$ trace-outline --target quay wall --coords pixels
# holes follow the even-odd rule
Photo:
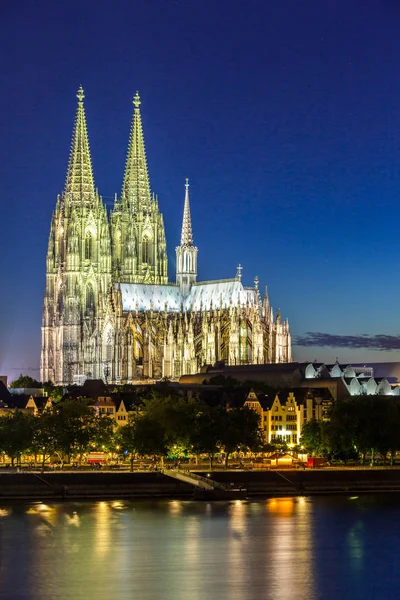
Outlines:
[[[212,473],[212,478],[220,483],[243,487],[247,490],[249,497],[258,496],[300,495],[347,493],[358,493],[400,491],[400,469],[396,468],[371,469],[365,468],[353,469],[349,468],[337,469],[322,469],[298,470],[291,469],[260,471],[216,471]],[[199,472],[199,475],[208,476],[206,472]]]
[[[194,489],[192,485],[167,476],[159,472],[75,472],[15,473],[0,473],[0,501],[15,500],[64,500],[102,499],[169,498],[192,499]],[[299,471],[291,469],[263,471],[213,471],[209,477],[232,488],[246,489],[248,498],[342,493],[347,494],[386,492],[400,492],[400,469],[375,469],[328,469]],[[197,471],[198,474],[208,477],[208,471]]]
[[[125,472],[121,473],[107,472],[58,472],[54,473],[46,472],[44,474],[36,473],[0,473],[0,499],[32,499],[64,499],[68,500],[79,499],[144,498],[191,498],[193,493],[192,485],[170,478],[158,472]]]

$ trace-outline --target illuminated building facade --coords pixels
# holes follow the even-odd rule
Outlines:
[[[312,390],[307,390],[302,387],[276,393],[275,398],[255,394],[254,391],[250,391],[245,401],[244,406],[256,411],[260,419],[261,429],[266,443],[275,444],[285,443],[290,447],[296,446],[299,442],[304,424],[314,419],[318,421],[327,420],[330,409],[334,401],[328,389]]]
[[[291,362],[291,341],[288,321],[282,321],[279,310],[275,318],[266,292],[261,296],[256,276],[253,288],[242,285],[240,264],[235,278],[197,283],[197,248],[194,244],[189,201],[189,184],[186,180],[182,230],[180,244],[176,249],[176,281],[169,283],[167,252],[164,224],[157,197],[151,194],[138,93],[134,99],[134,112],[121,197],[116,199],[110,216],[94,184],[83,100],[84,95],[81,87],[77,93],[78,103],[65,189],[58,198],[52,218],[46,263],[46,282],[42,326],[41,380],[66,384],[86,378],[101,378],[113,383],[127,383],[140,379],[177,378],[184,374],[197,372],[203,365],[223,361],[229,365]]]

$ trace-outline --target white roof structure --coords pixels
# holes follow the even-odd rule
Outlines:
[[[245,288],[239,279],[221,280],[202,282],[193,285],[188,296],[182,298],[179,286],[175,284],[161,285],[120,283],[123,311],[146,311],[150,310],[159,311],[178,312],[182,306],[183,310],[203,311],[210,311],[211,305],[215,309],[220,307],[229,308],[231,301],[233,306],[244,306],[248,303],[252,307],[258,305],[258,294],[255,288]]]
[[[219,308],[222,303],[222,308],[229,308],[231,300],[233,306],[243,306],[248,302],[251,307],[257,304],[257,293],[255,289],[251,288],[245,288],[239,279],[229,279],[227,280],[220,280],[204,282],[200,282],[192,286],[189,296],[185,300],[184,306],[187,310],[191,306],[194,311],[199,311],[201,306],[203,310],[209,311],[212,303],[213,308]]]
[[[165,285],[143,284],[121,284],[122,304],[123,311],[147,311],[152,309],[156,312],[163,311],[167,307],[168,312],[179,312],[181,300],[180,293],[180,289],[178,285],[171,284]],[[118,284],[114,285],[117,289]]]

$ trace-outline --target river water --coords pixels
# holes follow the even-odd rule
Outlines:
[[[294,600],[400,599],[400,495],[388,496],[284,498],[252,502],[207,503],[182,501],[160,501],[130,502],[120,501],[0,506],[0,598],[10,600]]]

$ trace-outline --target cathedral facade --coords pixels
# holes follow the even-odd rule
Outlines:
[[[134,99],[134,112],[122,191],[109,215],[94,183],[83,100],[84,95],[81,87],[77,93],[78,103],[65,189],[58,199],[52,216],[46,264],[46,281],[42,325],[41,380],[64,385],[85,378],[100,378],[109,383],[128,383],[142,379],[177,378],[184,374],[195,373],[204,365],[224,361],[229,365],[291,362],[291,340],[288,321],[283,321],[278,310],[275,318],[266,292],[261,296],[257,276],[253,288],[242,285],[240,264],[235,278],[197,282],[197,248],[194,244],[189,201],[189,184],[186,180],[181,240],[176,250],[176,281],[169,283],[167,251],[163,217],[156,196],[151,194],[138,93]]]

